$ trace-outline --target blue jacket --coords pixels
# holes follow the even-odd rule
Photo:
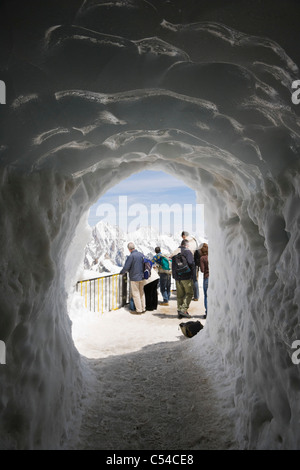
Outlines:
[[[184,247],[178,247],[181,248],[177,251],[180,252],[184,255],[191,270],[191,271],[180,278],[178,276],[175,270],[175,263],[172,263],[172,275],[175,280],[179,280],[180,279],[184,280],[191,279],[195,282],[196,280],[196,272],[195,268],[194,257],[191,251],[188,249]]]
[[[144,258],[143,254],[135,249],[131,253],[127,258],[125,264],[123,268],[120,272],[120,274],[124,274],[125,272],[129,272],[129,277],[131,281],[140,281],[144,279],[144,264],[143,260]]]

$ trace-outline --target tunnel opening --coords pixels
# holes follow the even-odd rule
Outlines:
[[[190,163],[186,165],[172,161],[161,159],[158,163],[156,154],[154,157],[155,163],[147,163],[148,168],[154,169],[167,172],[181,178],[187,185],[196,191],[198,200],[206,200],[209,213],[207,219],[211,225],[208,229],[208,233],[214,233],[214,239],[218,228],[222,232],[216,244],[219,250],[222,245],[225,251],[225,244],[229,241],[231,245],[229,252],[235,252],[234,246],[238,246],[241,251],[248,250],[248,266],[250,266],[251,251],[247,246],[246,233],[241,222],[241,217],[238,208],[241,204],[240,199],[236,205],[236,194],[225,206],[224,199],[224,195],[228,192],[232,191],[233,185],[227,178],[223,178],[218,168],[214,174],[210,174],[206,169],[193,167]],[[218,311],[224,311],[222,297],[229,288],[233,288],[234,295],[237,295],[240,299],[238,304],[243,305],[243,295],[247,296],[251,289],[245,287],[237,289],[233,287],[234,282],[231,275],[226,276],[226,268],[223,264],[224,270],[218,268],[218,263],[221,257],[217,253],[214,258],[212,255],[211,270],[216,272],[216,278],[219,277],[218,281],[212,282],[212,286],[210,294],[218,308]],[[132,173],[137,163],[144,169],[144,165],[135,160],[132,164],[121,164],[119,169],[114,168],[106,173],[102,173],[101,186],[112,186],[111,177],[116,181],[124,179],[124,174],[129,172]],[[232,298],[229,298],[225,305],[225,311],[232,319]],[[235,274],[238,279],[242,279],[245,268],[241,264],[239,265],[240,271]],[[71,251],[68,256],[72,263],[76,257]],[[219,286],[220,279],[222,279],[221,284],[220,294],[215,286]],[[241,311],[237,314],[241,319],[244,315]],[[222,195],[218,196],[219,190],[224,191]],[[96,187],[98,188],[99,182],[96,177]],[[215,216],[221,214],[221,221]],[[74,269],[68,269],[68,272],[74,272]],[[253,233],[257,232],[253,225]],[[217,324],[216,333],[220,327]],[[126,167],[131,167],[131,170],[127,170]],[[236,186],[233,191],[238,191]],[[249,221],[247,225],[252,225]],[[240,241],[236,242],[240,236]],[[229,361],[233,358],[228,357]],[[226,232],[226,238],[223,236]]]
[[[123,266],[128,255],[127,245],[130,241],[135,243],[136,249],[152,260],[155,254],[155,247],[159,246],[166,256],[170,256],[178,247],[182,240],[181,234],[184,229],[195,239],[197,248],[204,242],[209,242],[205,236],[204,211],[204,204],[196,203],[196,193],[179,180],[161,171],[148,170],[131,175],[109,190],[89,209],[87,220],[91,234],[87,245],[83,246],[81,263],[78,267],[76,277],[76,288],[72,283],[72,289],[69,295],[68,312],[72,322],[72,332],[75,345],[80,348],[89,331],[92,338],[90,342],[94,355],[101,357],[102,345],[106,354],[109,349],[107,334],[102,335],[105,328],[113,328],[107,325],[110,320],[119,324],[119,330],[126,329],[127,314],[130,307],[130,285],[129,280],[124,284],[122,277],[118,274]],[[164,340],[164,334],[160,332],[162,322],[165,316],[165,341],[179,340],[176,304],[176,287],[174,279],[170,276],[171,292],[170,308],[160,308],[160,304],[164,303],[159,281],[157,287],[157,296],[154,300],[155,305],[148,306],[149,327],[146,334],[141,331],[146,326],[142,324],[134,337],[131,331],[126,344],[126,335],[117,336],[108,340],[115,355],[118,350],[118,341],[120,349],[125,351],[136,350],[139,344],[145,345]],[[203,275],[198,266],[196,270],[197,280],[193,297],[200,303],[193,305],[192,313],[195,322],[205,313],[203,290]],[[78,234],[78,239],[86,240],[85,232]],[[81,351],[88,351],[88,340]],[[124,319],[115,311],[122,309]],[[157,325],[150,323],[155,317],[158,321]],[[153,276],[158,277],[156,265]],[[96,328],[99,339],[95,340]],[[75,259],[73,253],[69,259]],[[101,331],[101,320],[104,326]]]

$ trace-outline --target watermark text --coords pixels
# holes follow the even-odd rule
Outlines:
[[[296,349],[293,353],[291,357],[293,364],[298,365],[300,362],[300,340],[294,340],[292,344],[292,349]]]
[[[6,346],[4,342],[5,341],[0,340],[0,364],[6,364]]]
[[[114,226],[118,226],[126,233],[130,233],[135,231],[142,227],[150,227],[154,228],[161,234],[179,234],[183,229],[191,233],[196,232],[200,235],[204,235],[204,204],[183,204],[175,203],[170,205],[165,203],[160,204],[154,203],[146,205],[141,203],[128,204],[128,196],[119,196],[117,204],[106,203],[98,204],[96,211],[96,217],[99,218],[98,222],[102,221]]]
[[[300,80],[294,80],[292,84],[292,89],[296,89],[295,90],[292,94],[292,100],[293,104],[298,105],[300,102]]]
[[[4,81],[2,80],[0,80],[0,104],[6,104],[6,86]]]

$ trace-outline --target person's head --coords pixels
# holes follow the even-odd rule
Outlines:
[[[181,246],[187,248],[188,248],[189,244],[189,241],[185,239],[183,239],[181,243]]]
[[[135,246],[133,242],[129,242],[127,246],[129,251],[131,252],[132,251],[135,249]]]
[[[186,238],[189,234],[190,233],[186,231],[182,231],[181,236],[183,239],[187,239]]]
[[[206,243],[202,243],[199,247],[200,253],[202,255],[208,255],[208,245]]]
[[[155,253],[158,253],[156,254],[160,253],[161,249],[160,247],[156,247],[155,249]]]

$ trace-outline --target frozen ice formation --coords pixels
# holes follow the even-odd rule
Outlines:
[[[223,24],[205,21],[188,24],[163,17],[157,3],[132,1],[109,2],[85,1],[80,8],[80,2],[64,2],[65,8],[51,16],[51,2],[44,2],[38,11],[40,20],[32,30],[24,23],[12,22],[13,40],[9,54],[1,54],[6,92],[6,105],[1,105],[0,151],[1,167],[0,215],[1,221],[1,307],[0,340],[6,344],[6,365],[0,365],[0,448],[32,449],[61,447],[77,418],[84,386],[80,357],[72,341],[71,326],[67,311],[67,290],[73,283],[84,241],[78,234],[84,225],[89,207],[112,186],[133,173],[146,169],[159,169],[178,177],[197,192],[198,203],[206,203],[207,234],[210,242],[210,316],[203,334],[208,336],[220,353],[235,390],[234,399],[239,416],[235,429],[242,449],[300,449],[299,366],[291,361],[293,341],[300,339],[299,315],[300,295],[299,168],[300,130],[299,109],[291,102],[291,83],[297,79],[298,67],[278,43],[273,40],[237,31]],[[201,347],[198,336],[195,340],[195,355]]]

